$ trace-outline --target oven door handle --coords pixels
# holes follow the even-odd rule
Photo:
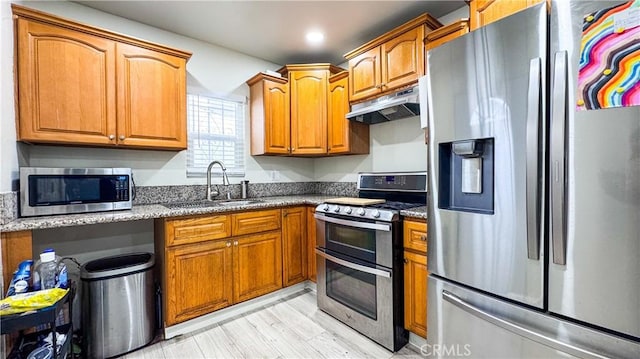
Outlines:
[[[370,229],[384,231],[391,231],[391,225],[389,224],[374,223],[353,221],[331,217],[324,215],[316,213],[314,217],[319,220],[336,224],[338,224],[357,228]]]
[[[315,251],[316,253],[327,260],[346,267],[356,270],[371,274],[382,277],[389,278],[393,277],[391,271],[374,268],[372,268],[362,265],[350,262],[346,260],[341,259],[331,255],[316,247]]]

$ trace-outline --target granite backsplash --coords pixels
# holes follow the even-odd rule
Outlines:
[[[356,182],[285,182],[283,183],[248,183],[248,198],[295,195],[314,194],[337,196],[347,196],[352,197],[357,196]],[[134,205],[141,205],[174,202],[197,201],[206,199],[206,185],[176,185],[174,186],[142,186],[136,187],[136,196],[134,200]],[[13,221],[18,217],[18,192],[0,193],[0,225]],[[225,199],[228,190],[231,194],[231,198],[241,198],[241,188],[239,184],[233,184],[228,186],[217,185],[220,194],[217,199]]]

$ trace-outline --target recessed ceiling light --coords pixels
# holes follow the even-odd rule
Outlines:
[[[307,32],[306,37],[307,42],[311,45],[316,45],[321,44],[324,40],[324,35],[322,32],[313,30],[315,31],[311,31]]]

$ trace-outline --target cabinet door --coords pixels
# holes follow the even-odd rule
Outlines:
[[[308,270],[308,277],[311,281],[316,282],[316,256],[315,252],[316,244],[316,221],[314,216],[315,212],[315,207],[307,207],[307,240]]]
[[[287,208],[282,210],[282,222],[283,220],[282,233],[283,263],[283,286],[287,286],[304,281],[307,277],[307,270],[306,207],[297,207],[295,208]]]
[[[405,328],[414,333],[426,338],[427,328],[427,278],[428,276],[426,255],[422,255],[406,251],[404,253],[404,296]]]
[[[349,67],[350,101],[358,101],[377,94],[381,92],[380,84],[381,82],[381,72],[380,47],[376,47],[349,60]]]
[[[134,147],[174,149],[186,149],[186,60],[158,52],[126,44],[118,43],[117,48],[117,97],[118,117],[117,134],[118,144]]]
[[[382,57],[381,62],[382,68],[381,72],[382,76],[382,91],[385,91],[404,86],[416,82],[420,76],[424,75],[425,64],[423,47],[424,31],[424,26],[421,25],[398,36],[384,43],[381,48]]]
[[[165,317],[166,325],[171,325],[182,322],[225,307],[232,304],[232,249],[230,241],[220,240],[176,247],[166,250],[166,281],[167,285],[165,291],[166,310]]]
[[[281,231],[274,231],[262,234],[245,236],[234,239],[233,247],[234,281],[234,289],[233,293],[234,303],[245,301],[276,290],[282,288],[282,254]]]
[[[116,130],[115,80],[115,45],[113,41],[71,30],[18,18],[16,28],[17,66],[18,140],[34,142],[55,143],[114,145]]]
[[[165,224],[165,231],[167,235],[166,240],[166,245],[171,246],[187,244],[218,239],[223,239],[231,236],[231,216],[227,215],[221,215],[217,216],[206,216],[171,220],[167,220]]]
[[[349,112],[348,89],[348,73],[344,72],[333,76],[329,79],[328,112],[328,154],[365,154],[369,153],[369,125],[347,120],[345,115]]]
[[[289,154],[291,145],[290,108],[290,104],[289,83],[280,83],[266,80],[264,83],[264,107],[265,115],[264,119],[265,147],[265,153],[270,154]]]
[[[540,3],[545,0],[471,0],[469,4],[470,8],[470,29],[473,30],[524,9],[534,4]]]
[[[302,70],[289,72],[289,80],[291,95],[290,103],[291,111],[291,153],[303,155],[319,155],[327,153],[327,91],[328,71],[324,70]]]
[[[427,250],[427,224],[425,221],[409,220],[405,220],[403,223],[404,230],[403,237],[403,243],[404,249],[410,249],[426,254]]]

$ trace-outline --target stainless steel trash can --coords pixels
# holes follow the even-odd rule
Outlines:
[[[153,275],[154,255],[150,253],[134,253],[97,259],[86,263],[81,267],[82,297],[82,316],[83,350],[84,356],[88,358],[108,358],[128,352],[148,344],[154,337],[156,313],[155,302],[155,288]]]

